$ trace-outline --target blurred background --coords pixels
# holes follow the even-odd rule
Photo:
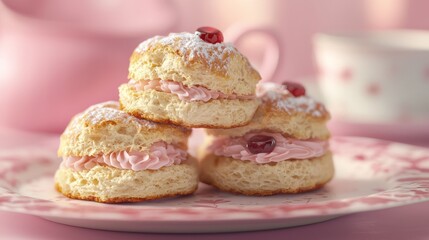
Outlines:
[[[97,102],[117,98],[117,86],[127,81],[128,58],[135,47],[142,41],[152,36],[184,31],[193,32],[199,27],[207,25],[221,29],[227,41],[234,41],[239,48],[261,72],[264,81],[278,81],[291,80],[303,82],[317,98],[320,88],[318,79],[325,71],[315,56],[315,33],[334,33],[380,31],[396,29],[429,29],[429,0],[331,0],[326,1],[310,0],[204,0],[143,0],[83,0],[65,1],[43,0],[0,0],[0,126],[25,130],[60,133],[74,114]],[[420,117],[418,122],[397,120],[389,117],[372,121],[355,121],[345,118],[339,118],[334,120],[331,126],[335,134],[372,136],[406,141],[427,138],[429,134],[420,128],[429,129],[429,114]],[[378,85],[371,85],[371,93],[379,91]],[[422,85],[424,90],[429,90],[429,85]],[[345,71],[342,76],[349,76],[349,72]],[[420,50],[426,53],[429,48]],[[323,95],[318,97],[323,102]]]

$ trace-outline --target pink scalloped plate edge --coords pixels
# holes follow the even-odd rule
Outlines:
[[[50,182],[59,161],[52,152],[34,148],[5,151],[0,152],[0,210],[29,214],[49,218],[150,222],[174,221],[187,222],[207,221],[211,222],[241,220],[296,219],[308,217],[328,217],[387,208],[429,200],[429,149],[367,138],[335,137],[331,142],[337,173],[332,182],[323,189],[309,193],[297,195],[280,195],[272,197],[248,197],[222,193],[203,184],[195,196],[162,200],[136,204],[104,204],[68,199],[55,192]],[[350,186],[344,185],[349,181]]]

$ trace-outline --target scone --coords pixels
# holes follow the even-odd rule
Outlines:
[[[258,106],[258,102],[255,98],[255,87],[261,76],[251,65],[245,56],[229,43],[223,43],[223,37],[221,32],[212,28],[204,27],[198,29],[196,33],[173,33],[167,36],[156,36],[141,43],[136,49],[130,58],[129,75],[129,82],[120,86],[119,91],[121,109],[135,116],[157,122],[170,123],[187,127],[228,128],[246,125],[252,118]]]
[[[166,124],[160,124],[136,118],[120,110],[118,102],[112,102],[98,103],[73,118],[61,136],[58,154],[63,160],[55,175],[55,188],[64,195],[70,198],[109,203],[132,202],[191,194],[197,189],[198,179],[196,163],[187,153],[187,141],[191,130]]]
[[[249,195],[271,195],[281,193],[298,193],[318,189],[328,182],[334,176],[334,169],[332,155],[329,149],[328,140],[330,136],[326,123],[330,116],[322,104],[305,95],[305,88],[295,83],[286,83],[282,85],[271,83],[261,83],[257,89],[257,96],[261,99],[262,103],[251,123],[247,126],[229,129],[208,129],[207,132],[211,140],[201,163],[201,170],[200,177],[202,181],[224,191]]]

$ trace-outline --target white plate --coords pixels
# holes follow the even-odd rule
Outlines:
[[[331,140],[337,176],[324,188],[310,193],[291,195],[280,195],[268,197],[250,197],[219,192],[208,186],[202,184],[196,194],[188,197],[176,198],[133,204],[107,204],[67,199],[53,189],[53,175],[60,161],[53,152],[30,148],[26,149],[5,151],[0,152],[0,210],[29,214],[42,217],[49,220],[70,225],[98,229],[143,232],[218,232],[245,231],[289,227],[323,221],[342,215],[399,206],[429,200],[429,149],[421,148],[371,139],[342,137]]]

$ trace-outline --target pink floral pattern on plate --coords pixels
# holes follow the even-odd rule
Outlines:
[[[203,184],[194,196],[153,201],[142,203],[113,205],[68,199],[57,193],[53,187],[53,175],[60,161],[53,152],[36,149],[27,149],[0,151],[0,210],[18,212],[50,218],[56,217],[91,220],[99,219],[117,221],[161,222],[166,221],[189,221],[248,220],[286,219],[316,216],[332,216],[399,206],[429,200],[429,149],[365,138],[336,137],[331,142],[336,169],[336,176],[326,187],[317,191],[295,195],[280,195],[268,197],[248,197],[219,192]]]

